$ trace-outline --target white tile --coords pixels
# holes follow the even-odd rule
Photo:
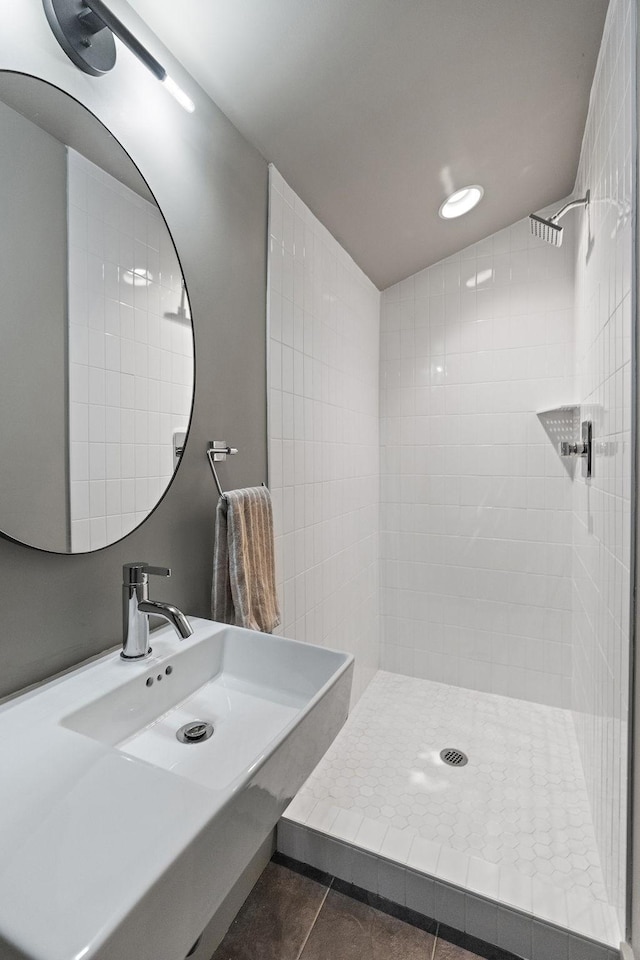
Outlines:
[[[387,824],[379,822],[369,817],[365,817],[354,839],[355,845],[362,848],[376,853],[380,851],[385,836],[389,828]]]
[[[425,839],[419,836],[415,836],[412,843],[407,859],[407,865],[425,874],[435,875],[437,864],[441,849],[441,845]]]
[[[331,827],[337,816],[339,808],[328,801],[320,800],[316,805],[309,813],[306,820],[306,826],[316,830],[329,832]]]
[[[532,880],[532,903],[534,916],[566,928],[569,922],[565,891],[552,885],[533,875]]]
[[[311,812],[318,802],[316,798],[308,794],[299,793],[291,802],[284,812],[282,817],[304,824],[308,816]]]
[[[362,814],[355,810],[340,810],[331,828],[331,834],[335,837],[347,841],[354,841],[364,819]]]
[[[487,862],[472,856],[469,859],[469,864],[466,885],[468,889],[480,894],[485,897],[496,899],[498,895],[499,885],[499,868],[497,864]]]
[[[462,887],[466,885],[466,880],[469,867],[469,857],[464,853],[446,846],[442,846],[436,867],[436,875],[441,879]]]
[[[387,830],[386,855],[395,846],[398,859],[415,871],[439,875],[438,857],[447,880],[530,913],[549,904],[546,918],[560,923],[565,893],[584,879],[584,863],[576,849],[588,850],[593,889],[588,895],[594,911],[598,911],[597,890],[603,888],[593,830],[588,818],[588,801],[570,714],[564,710],[438,684],[431,681],[379,672],[366,690],[332,748],[305,786],[305,792],[319,799],[327,797],[344,812],[365,818],[354,842],[379,853]],[[439,748],[452,741],[467,752],[471,762],[463,768],[447,768],[439,758]],[[551,893],[546,900],[537,883],[535,905],[531,875],[537,871]],[[400,794],[392,796],[384,786],[386,780],[402,786]],[[578,827],[573,825],[576,806],[587,814]],[[407,854],[404,842],[406,836],[413,838]],[[438,785],[432,806],[430,799],[434,784]],[[384,742],[385,760],[378,758]],[[526,809],[532,810],[528,820],[522,817]],[[518,764],[504,760],[518,756]]]
[[[414,837],[413,832],[409,830],[403,830],[390,826],[385,834],[379,851],[382,856],[393,860],[398,863],[406,863]]]

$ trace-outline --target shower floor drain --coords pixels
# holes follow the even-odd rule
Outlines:
[[[455,748],[445,748],[440,753],[440,758],[447,764],[453,766],[465,766],[468,762],[468,757],[464,752]]]

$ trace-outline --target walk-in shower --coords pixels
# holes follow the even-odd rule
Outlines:
[[[379,357],[375,337],[377,292],[279,176],[272,177],[270,284],[270,469],[276,516],[284,629],[294,636],[351,650],[356,654],[358,700],[342,733],[282,819],[278,842],[281,850],[369,891],[532,960],[612,960],[629,931],[627,861],[630,634],[635,289],[634,241],[635,177],[635,5],[629,0],[611,0],[572,196],[499,231],[389,288],[381,295]],[[450,766],[440,754],[449,748],[468,762]],[[375,615],[382,623],[378,661]]]

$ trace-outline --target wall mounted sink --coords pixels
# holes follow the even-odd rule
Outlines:
[[[353,665],[352,656],[281,638],[193,618],[194,636],[181,643],[169,627],[152,634],[153,656],[142,663],[124,663],[115,651],[0,707],[0,956],[5,960],[181,960],[331,742],[347,717]],[[197,721],[211,726],[201,741],[178,740],[176,733]]]

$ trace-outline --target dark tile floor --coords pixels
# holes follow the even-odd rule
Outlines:
[[[510,955],[427,919],[319,872],[276,855],[263,873],[211,960],[481,960],[515,960]]]

